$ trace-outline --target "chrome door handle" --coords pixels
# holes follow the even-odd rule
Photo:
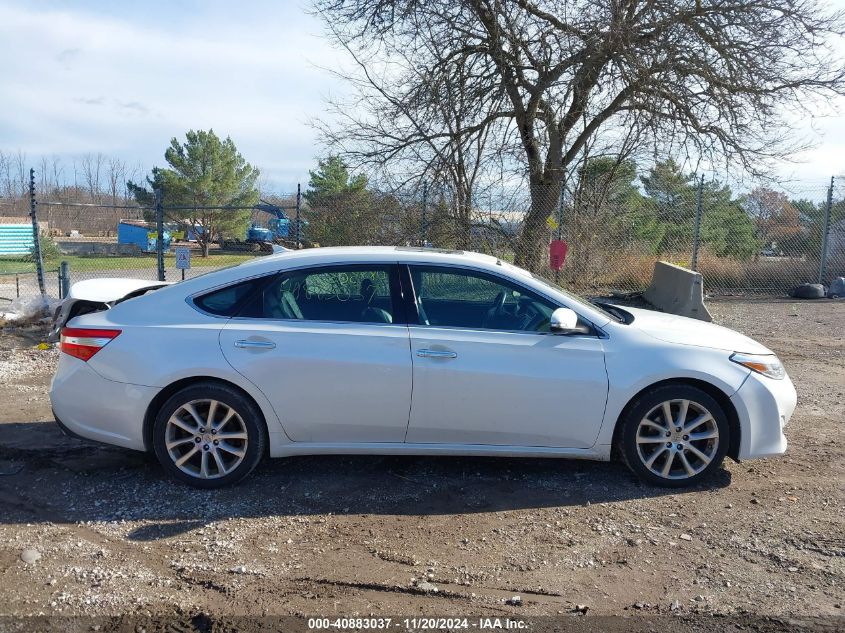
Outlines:
[[[276,346],[276,344],[270,341],[237,340],[233,345],[237,348],[249,348],[270,349],[274,349]]]
[[[423,349],[419,349],[416,353],[418,357],[441,358],[452,359],[457,358],[457,353],[453,351],[439,350]]]

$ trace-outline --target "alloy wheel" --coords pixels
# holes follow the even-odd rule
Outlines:
[[[219,401],[211,399],[201,399],[188,402],[180,406],[168,419],[165,432],[165,446],[169,456],[175,466],[191,477],[202,479],[215,479],[229,474],[241,464],[246,456],[248,439],[247,428],[242,418],[235,409]]]
[[[680,480],[693,477],[707,468],[716,456],[719,446],[719,430],[715,419],[709,410],[697,402],[686,399],[675,399],[665,401],[655,406],[640,420],[636,434],[637,453],[644,466],[654,474],[665,479]]]

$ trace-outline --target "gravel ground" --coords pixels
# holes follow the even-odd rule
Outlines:
[[[155,624],[175,620],[195,629],[212,618],[316,614],[339,615],[367,614],[532,616],[569,615],[568,622],[604,619],[604,628],[626,630],[664,616],[676,628],[715,630],[728,621],[760,630],[842,629],[845,576],[845,530],[843,520],[843,421],[845,417],[845,306],[842,302],[724,301],[710,303],[716,321],[761,340],[779,354],[799,391],[799,406],[787,431],[790,447],[784,458],[739,464],[729,461],[709,486],[678,492],[643,486],[622,465],[552,460],[367,457],[306,457],[266,462],[241,486],[221,491],[198,491],[169,482],[149,456],[63,438],[52,420],[47,394],[58,351],[36,349],[42,332],[37,327],[0,331],[0,616],[84,616],[106,618],[103,631],[127,623],[106,617],[129,614]],[[262,628],[242,621],[231,628]]]

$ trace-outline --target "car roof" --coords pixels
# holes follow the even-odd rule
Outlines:
[[[417,247],[375,246],[345,246],[341,247],[325,247],[285,251],[256,258],[240,266],[273,267],[290,263],[347,263],[372,261],[449,263],[466,264],[473,262],[489,266],[498,263],[498,258],[483,254],[465,251]]]

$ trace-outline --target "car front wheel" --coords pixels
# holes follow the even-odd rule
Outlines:
[[[153,443],[156,456],[167,472],[178,480],[198,488],[219,488],[239,481],[248,475],[259,463],[265,449],[265,438],[261,413],[252,401],[236,389],[217,383],[200,383],[181,390],[168,399],[158,412],[153,431]]]
[[[710,476],[722,463],[730,442],[728,421],[725,412],[716,400],[703,390],[690,385],[664,385],[645,392],[630,406],[623,419],[619,442],[619,450],[629,468],[647,482],[666,487],[683,487],[696,484]]]

